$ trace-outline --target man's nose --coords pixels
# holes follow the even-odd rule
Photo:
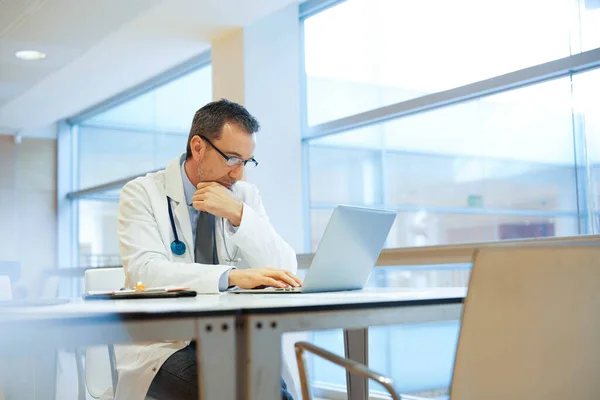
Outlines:
[[[244,172],[243,164],[241,164],[237,166],[233,168],[232,168],[229,174],[229,177],[237,181],[237,180],[241,180],[243,176],[243,170]]]

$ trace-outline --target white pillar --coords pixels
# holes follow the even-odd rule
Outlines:
[[[225,98],[243,104],[259,121],[262,127],[257,136],[256,158],[259,162],[259,168],[247,170],[247,180],[258,186],[266,209],[275,228],[296,251],[301,252],[304,247],[304,229],[302,217],[302,190],[300,92],[300,29],[297,4],[292,4],[253,23],[245,28],[233,30],[212,42],[213,99]]]

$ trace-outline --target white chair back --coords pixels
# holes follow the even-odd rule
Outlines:
[[[534,248],[491,248],[480,250],[475,257],[468,294],[465,303],[451,390],[451,400],[495,400],[518,399],[536,400],[557,399],[591,399],[600,397],[600,380],[597,375],[600,356],[600,247],[538,247]]]
[[[88,392],[91,396],[98,399],[112,384],[111,366],[107,346],[95,346],[86,348],[85,367],[86,384]],[[125,280],[125,276],[123,268],[100,268],[87,270],[85,274],[85,291],[118,290],[124,285]]]
[[[9,277],[4,275],[0,275],[0,301],[4,301],[11,300],[12,298],[12,294],[10,278]]]
[[[41,298],[57,298],[59,291],[60,276],[48,276],[43,283],[39,294]]]

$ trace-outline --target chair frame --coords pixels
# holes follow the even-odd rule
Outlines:
[[[401,397],[395,392],[392,379],[379,374],[371,370],[361,363],[341,357],[319,347],[307,342],[297,342],[295,345],[295,350],[301,384],[302,396],[304,400],[312,400],[312,396],[309,387],[305,356],[305,352],[309,352],[342,367],[350,373],[374,380],[386,388],[393,400],[401,400]]]

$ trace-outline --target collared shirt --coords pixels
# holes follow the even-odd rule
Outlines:
[[[196,191],[196,189],[189,179],[185,170],[185,153],[181,159],[181,173],[183,184],[185,199],[188,209],[192,231],[193,238],[192,243],[196,244],[196,233],[197,223],[200,213],[200,212],[193,207],[193,197]],[[219,290],[223,291],[228,288],[229,278],[229,273],[232,269],[229,269],[221,275],[219,282]]]

